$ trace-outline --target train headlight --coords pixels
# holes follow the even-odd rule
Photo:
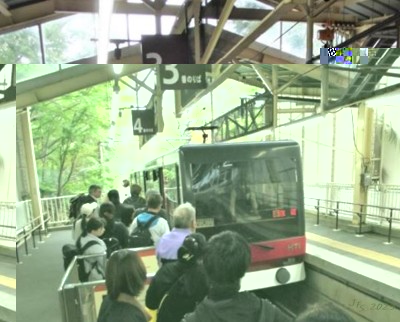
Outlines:
[[[285,268],[279,268],[276,273],[276,280],[281,284],[285,284],[289,281],[290,277],[290,275],[289,271]]]

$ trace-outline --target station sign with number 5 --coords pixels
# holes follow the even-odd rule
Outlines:
[[[204,65],[175,64],[168,64],[164,65],[160,65],[160,71],[161,89],[164,90],[172,89],[174,90],[197,89],[203,89],[207,87],[206,76],[206,69]]]

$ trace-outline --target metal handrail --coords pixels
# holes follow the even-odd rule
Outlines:
[[[63,290],[67,280],[76,264],[77,260],[80,259],[92,258],[102,256],[106,256],[107,254],[105,251],[104,253],[85,255],[75,256],[68,267],[61,281],[58,291],[62,291]],[[97,281],[85,282],[86,285],[91,285],[91,284],[95,285],[100,283],[104,284],[104,280],[101,280]],[[83,283],[78,283],[81,284]]]
[[[387,207],[374,205],[364,204],[354,203],[342,201],[336,201],[327,199],[317,198],[305,197],[305,199],[309,199],[325,201],[330,202],[339,202],[343,204],[357,205],[362,206],[372,207],[380,209],[392,209],[398,211],[400,211],[400,208],[392,207]]]
[[[336,218],[335,231],[339,231],[339,211],[348,213],[355,214],[359,217],[359,225],[358,236],[362,236],[362,226],[363,222],[362,217],[365,216],[378,218],[382,218],[386,219],[389,223],[388,238],[387,244],[391,244],[392,229],[392,225],[393,221],[400,222],[400,220],[396,218],[393,218],[393,211],[400,211],[400,208],[379,206],[362,204],[357,203],[353,203],[342,201],[336,201],[327,199],[306,197],[303,199],[309,199],[317,201],[317,206],[313,205],[306,204],[304,205],[315,207],[317,211],[317,225],[319,225],[320,208],[328,209],[332,209],[335,214],[336,214]],[[364,207],[374,207],[380,209],[387,210],[391,211],[389,216],[381,216],[365,213],[363,211]],[[339,208],[340,204],[355,205],[361,206],[359,212]],[[336,208],[325,206],[325,207],[320,205],[321,200],[332,205],[332,203],[336,204]]]
[[[18,251],[19,243],[24,239],[25,251],[27,257],[29,254],[28,245],[27,241],[29,237],[32,237],[33,248],[36,249],[35,231],[39,230],[39,242],[42,242],[42,223],[40,223],[35,226],[33,223],[41,218],[36,218],[31,221],[31,223],[21,228],[16,231],[16,255],[17,263],[20,264],[19,252]],[[47,235],[47,225],[50,219],[48,216],[43,222],[43,223],[45,227],[45,232]],[[26,229],[27,227],[31,228],[27,231]]]

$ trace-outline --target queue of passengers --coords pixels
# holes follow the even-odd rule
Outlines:
[[[103,299],[99,313],[98,322],[191,322],[244,321],[253,322],[284,321],[312,322],[316,321],[327,322],[354,322],[354,320],[332,304],[315,305],[295,319],[290,318],[268,300],[259,298],[251,292],[240,292],[240,282],[249,267],[251,260],[250,246],[244,238],[236,232],[225,231],[215,235],[207,242],[205,236],[196,232],[195,208],[189,203],[182,204],[175,209],[172,217],[173,227],[171,232],[162,207],[162,197],[157,191],[150,191],[146,196],[146,206],[136,211],[129,228],[115,219],[116,206],[112,203],[102,203],[99,208],[95,203],[84,204],[81,208],[82,217],[76,222],[73,234],[79,248],[90,242],[96,241],[97,245],[89,248],[85,254],[102,254],[108,251],[110,256],[107,262],[105,256],[98,256],[88,259],[85,263],[85,270],[91,270],[89,280],[106,280],[107,296]],[[111,255],[105,240],[114,238],[120,241],[119,247],[126,248],[129,233],[133,232],[138,225],[150,220],[153,216],[157,217],[148,229],[155,246],[159,268],[152,280],[145,295],[145,306],[137,299],[145,285],[147,273],[142,260],[134,250],[124,249],[113,251]],[[115,190],[110,194],[115,203]]]

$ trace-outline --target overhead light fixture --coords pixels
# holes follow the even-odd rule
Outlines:
[[[113,64],[113,70],[115,75],[120,75],[122,73],[123,67],[125,65],[121,64]]]

